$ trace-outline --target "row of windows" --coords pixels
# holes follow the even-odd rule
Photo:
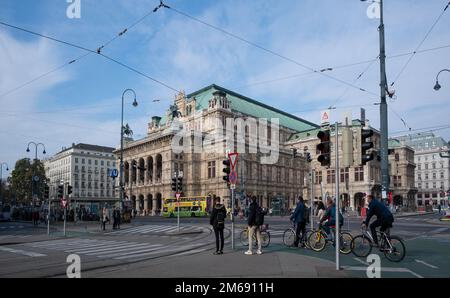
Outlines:
[[[354,170],[354,181],[356,182],[360,182],[364,181],[364,168],[362,167],[356,167]],[[349,181],[350,173],[350,169],[348,167],[340,169],[340,183],[344,183]],[[331,184],[336,183],[336,173],[334,169],[333,169],[325,171],[327,176],[326,179],[327,184]],[[322,175],[322,171],[316,171],[315,174],[315,184],[321,184],[323,181]]]
[[[437,174],[438,173],[434,172],[432,174],[432,179],[437,179]],[[422,180],[422,173],[418,173],[417,177],[419,179],[417,180]],[[444,179],[444,172],[440,172],[440,179]],[[428,180],[429,178],[429,173],[425,173],[425,180]]]
[[[431,165],[431,169],[435,169],[437,168],[436,163],[432,163]],[[424,163],[424,165],[423,163],[424,169],[429,169],[429,165],[428,163]],[[422,164],[418,164],[417,167],[418,170],[421,170],[422,168]],[[444,168],[444,164],[442,161],[440,164],[440,168]]]
[[[425,186],[424,189],[429,189],[430,187],[428,186],[432,185],[432,189],[436,189],[437,188],[437,184],[438,183],[434,182],[431,184],[427,182],[424,184],[423,185],[420,181],[418,184],[418,188],[421,189],[422,189],[424,185]],[[444,189],[444,182],[440,182],[440,188],[443,189]]]
[[[112,165],[112,167],[115,167],[115,162],[106,161],[106,166],[108,166]],[[105,161],[104,160],[100,160],[100,165],[103,166],[105,165]],[[92,161],[94,161],[94,165],[98,165],[99,164],[99,160],[96,160],[96,159]],[[82,164],[85,164],[86,162],[85,158],[82,158],[81,161]],[[91,159],[87,159],[89,165],[93,164]],[[79,158],[75,158],[75,163],[79,163]]]

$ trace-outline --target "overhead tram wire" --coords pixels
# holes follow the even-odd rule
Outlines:
[[[417,46],[401,69],[400,71],[392,82],[390,86],[392,87],[396,83],[407,67],[417,52],[426,40],[436,25],[442,17],[450,5],[450,0],[441,13],[427,32],[425,36],[421,41],[418,46]]]
[[[352,83],[353,84],[354,84],[366,73],[377,60],[379,56],[376,57],[376,58],[372,60],[364,70],[356,77]],[[329,109],[331,109],[335,108],[336,103],[337,103],[346,95],[350,88],[347,86],[346,90],[344,90],[344,91],[329,107]]]
[[[19,30],[38,36],[60,43],[76,48],[81,49],[87,52],[96,54],[101,56],[108,60],[113,62],[132,71],[165,87],[175,92],[179,93],[180,91],[163,82],[143,73],[140,71],[121,62],[104,54],[99,51],[95,51],[73,43],[68,42],[55,38],[48,36],[29,30],[19,27],[4,23],[5,22],[0,22],[0,24]]]
[[[2,94],[0,94],[0,98],[10,94],[38,80],[43,78],[68,66],[84,58],[93,52],[89,52],[85,54],[69,61],[65,63],[54,69],[40,75]],[[118,38],[122,36],[131,29],[140,23],[148,17],[154,11],[149,11],[149,12],[132,24],[118,33],[112,38],[106,42],[100,47],[97,49],[97,53],[101,52],[103,49]],[[19,29],[19,27],[13,26],[9,24],[3,23],[5,22],[0,22],[0,24],[11,27],[15,29]],[[28,33],[32,33],[27,30]]]
[[[286,61],[290,62],[308,70],[315,73],[318,73],[330,79],[334,80],[343,84],[367,93],[374,95],[376,95],[375,93],[340,79],[315,69],[311,67],[297,61],[293,59],[278,53],[246,39],[216,26],[201,20],[195,17],[171,7],[165,5],[166,8],[195,21],[209,27],[213,29],[229,36],[235,39],[239,40],[252,46],[266,52],[278,57]]]
[[[251,82],[247,84],[239,86],[238,88],[243,88],[261,84],[270,83],[301,77],[317,73],[314,71],[310,71],[277,78],[264,80],[265,81]],[[372,62],[376,62],[378,59],[378,57],[374,59],[365,60],[357,62],[329,67],[325,67],[321,69],[329,69],[333,70],[351,67],[363,64],[367,64]],[[416,54],[445,49],[450,47],[450,45],[443,45],[445,46],[440,46],[416,51]],[[409,55],[415,52],[409,52],[388,56],[387,55],[386,59],[392,59],[401,57]]]

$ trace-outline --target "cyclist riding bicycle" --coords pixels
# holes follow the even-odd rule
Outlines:
[[[328,235],[330,235],[330,228],[334,227],[336,223],[336,206],[333,201],[332,197],[328,197],[327,200],[327,209],[325,213],[319,223],[319,227],[321,226],[327,234]],[[339,211],[339,226],[342,227],[343,225],[343,217],[341,213]]]
[[[374,245],[378,245],[378,241],[376,232],[376,228],[380,226],[380,231],[385,232],[389,228],[391,228],[394,221],[393,215],[386,206],[386,205],[376,199],[374,199],[372,195],[368,195],[367,198],[369,204],[366,219],[363,223],[367,227],[369,223],[372,216],[376,214],[377,218],[370,226],[371,233],[374,241]]]

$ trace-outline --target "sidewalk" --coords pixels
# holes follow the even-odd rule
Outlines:
[[[225,250],[223,255],[212,255],[213,249],[201,253],[187,256],[172,257],[156,262],[144,262],[127,265],[127,277],[190,278],[290,278],[309,277],[332,278],[340,278],[349,277],[346,271],[336,271],[334,263],[326,260],[294,253],[290,253],[285,251],[268,251],[260,255],[244,256],[244,250],[237,250],[233,251]],[[86,273],[84,277],[121,277],[115,272],[94,272]]]

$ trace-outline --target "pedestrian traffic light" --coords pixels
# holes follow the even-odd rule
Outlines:
[[[44,186],[44,191],[43,198],[48,199],[49,199],[49,187],[46,183]]]
[[[375,157],[373,152],[367,153],[367,150],[373,148],[373,142],[369,141],[367,141],[367,138],[370,138],[373,134],[373,130],[369,129],[361,129],[361,164],[364,165],[368,162],[374,159],[374,157]]]
[[[176,192],[177,190],[177,179],[178,178],[174,177],[173,176],[172,181],[171,187],[172,191]]]
[[[307,162],[311,162],[312,161],[311,154],[308,152],[305,153],[305,157],[307,161]]]
[[[72,186],[70,185],[68,185],[67,193],[69,196],[72,192]]]
[[[57,197],[60,199],[63,198],[64,194],[64,185],[58,185]]]
[[[183,178],[182,177],[178,177],[177,180],[178,180],[177,183],[177,192],[180,193],[182,192],[182,182]]]
[[[230,161],[227,159],[222,161],[224,166],[223,171],[226,175],[223,176],[223,180],[227,182],[228,184],[229,182],[229,175],[231,171],[230,165]]]
[[[297,156],[297,149],[296,148],[292,148],[292,152],[294,160]]]
[[[322,130],[318,132],[317,136],[320,140],[320,142],[316,147],[319,152],[320,150],[320,155],[319,155],[317,160],[321,163],[321,166],[330,166],[331,159],[330,158],[330,131],[328,130]]]

